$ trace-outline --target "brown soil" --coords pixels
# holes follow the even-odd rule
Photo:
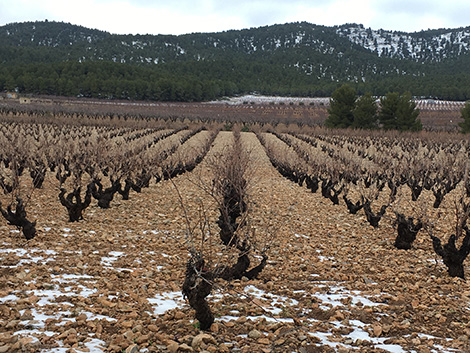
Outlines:
[[[64,352],[86,352],[93,339],[99,339],[102,352],[187,352],[191,351],[230,352],[371,352],[408,351],[424,352],[439,351],[462,352],[470,350],[469,337],[470,286],[463,280],[449,277],[442,262],[436,263],[430,239],[419,232],[412,250],[397,250],[393,245],[396,235],[391,220],[383,219],[376,230],[368,223],[362,211],[352,216],[343,202],[336,206],[322,196],[283,178],[272,166],[254,134],[242,132],[242,140],[251,151],[253,183],[250,188],[252,223],[260,248],[269,243],[269,263],[256,280],[240,280],[217,283],[209,301],[216,320],[210,331],[204,333],[198,330],[193,310],[184,303],[161,314],[154,312],[160,307],[150,300],[163,295],[169,299],[181,291],[188,254],[185,238],[186,221],[174,185],[182,196],[191,223],[200,218],[198,207],[204,203],[213,228],[218,214],[211,200],[197,185],[198,180],[210,179],[204,162],[192,172],[157,184],[153,183],[141,193],[131,192],[129,201],[123,201],[117,194],[109,209],[100,209],[95,201],[85,210],[82,221],[69,224],[66,210],[58,201],[59,187],[53,176],[48,175],[41,190],[35,191],[28,207],[28,217],[37,223],[38,236],[27,242],[1,219],[0,228],[0,351],[50,352],[56,347],[63,347]],[[214,144],[214,151],[229,141],[231,132],[220,133]],[[205,250],[216,261],[219,248]],[[46,297],[53,289],[55,293],[50,301]]]

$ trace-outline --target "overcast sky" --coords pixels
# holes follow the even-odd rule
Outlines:
[[[61,21],[118,34],[182,34],[196,32],[216,32],[233,29],[239,29],[291,22],[306,21],[314,24],[332,26],[347,23],[359,23],[372,28],[412,32],[427,29],[465,27],[470,25],[470,0],[464,0],[279,0],[66,0],[62,1],[52,0],[0,0],[0,26],[11,22],[40,21],[47,19],[51,21]]]

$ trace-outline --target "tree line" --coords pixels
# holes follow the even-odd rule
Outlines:
[[[333,92],[328,110],[328,117],[325,122],[325,126],[330,128],[377,129],[405,131],[421,131],[423,127],[421,122],[418,117],[420,112],[408,91],[402,94],[395,92],[389,92],[378,100],[370,93],[359,96],[356,90],[347,84],[343,84]],[[467,102],[461,110],[461,118],[464,120],[458,124],[460,128],[460,133],[470,133],[470,102]]]
[[[422,130],[422,124],[418,118],[419,114],[416,103],[412,101],[410,93],[389,92],[379,100],[379,105],[376,99],[370,92],[358,97],[355,89],[348,85],[344,84],[333,92],[330,102],[330,106],[328,110],[329,115],[324,125],[331,128],[383,129],[388,130],[411,131],[418,131]]]
[[[297,68],[274,63],[269,64],[251,60],[234,59],[225,61],[183,62],[168,63],[152,66],[141,66],[102,61],[74,62],[76,61],[21,64],[8,64],[0,66],[0,91],[16,91],[27,94],[53,95],[110,99],[119,99],[187,102],[212,100],[227,96],[257,92],[266,95],[310,97],[330,97],[339,84],[327,77],[320,78],[306,75]],[[351,82],[343,79],[361,95],[370,92],[376,96],[382,96],[391,91],[408,91],[414,96],[434,97],[449,100],[470,100],[470,85],[465,84],[470,78],[465,75],[454,80],[451,75],[441,81],[431,77],[391,76],[386,77],[378,75],[364,82]],[[456,87],[455,82],[461,83]]]
[[[84,63],[72,62],[46,64],[44,63],[7,66],[0,67],[0,91],[17,91],[21,93],[33,94],[119,99],[170,101],[207,101],[226,95],[232,95],[238,93],[237,87],[225,81],[209,79],[200,79],[191,74],[177,75],[148,68],[129,65],[105,62],[88,62]]]

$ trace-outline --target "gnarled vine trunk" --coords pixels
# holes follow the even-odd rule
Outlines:
[[[36,222],[31,222],[26,218],[27,216],[23,200],[18,196],[16,200],[17,202],[16,207],[14,213],[12,210],[12,205],[8,205],[6,210],[3,209],[0,202],[0,210],[4,218],[7,220],[9,225],[15,226],[20,229],[27,240],[33,239],[36,235],[36,230],[35,228]]]
[[[366,200],[363,207],[366,217],[369,223],[375,228],[377,228],[380,220],[385,213],[387,208],[388,208],[388,205],[382,205],[380,210],[376,215],[371,209],[371,202],[370,200]]]
[[[459,277],[465,280],[463,263],[466,258],[470,252],[470,232],[466,226],[465,228],[466,234],[462,242],[460,249],[457,249],[456,244],[456,234],[451,235],[447,243],[443,247],[441,241],[438,237],[432,236],[431,237],[433,243],[433,247],[436,254],[442,257],[443,261],[447,268],[448,272],[451,277]]]
[[[209,330],[214,320],[214,316],[206,299],[207,296],[211,293],[214,276],[212,272],[206,271],[204,267],[205,262],[200,254],[193,254],[187,263],[184,284],[183,282],[182,290],[183,296],[188,299],[189,304],[195,311],[196,319],[199,321],[201,330]]]
[[[354,203],[348,199],[346,195],[343,195],[343,199],[345,202],[350,214],[355,214],[364,207],[364,203],[359,200],[355,203]]]
[[[412,244],[415,240],[417,234],[423,225],[419,218],[415,225],[413,218],[411,217],[406,218],[403,214],[397,213],[397,221],[396,219],[397,226],[397,230],[398,234],[395,241],[394,246],[399,249],[410,250]]]
[[[239,139],[239,135],[235,135],[235,143],[232,151],[226,155],[227,159],[222,161],[218,161],[214,164],[215,176],[213,183],[215,190],[214,194],[218,199],[219,217],[216,223],[219,227],[219,237],[222,243],[227,247],[235,249],[238,253],[237,261],[233,264],[219,265],[212,269],[205,268],[205,262],[202,254],[198,253],[191,249],[191,257],[187,264],[185,279],[183,286],[183,294],[188,300],[191,307],[196,311],[195,315],[199,321],[201,330],[208,330],[215,319],[208,304],[206,298],[212,290],[213,280],[220,278],[228,281],[245,277],[249,279],[256,278],[266,265],[268,257],[263,252],[261,262],[249,271],[251,262],[250,257],[252,246],[246,227],[247,223],[246,219],[248,211],[246,197],[246,189],[247,183],[244,177],[247,160],[243,154]]]
[[[65,197],[66,191],[64,188],[61,188],[61,193],[60,191],[59,198],[61,203],[67,210],[69,217],[69,222],[77,222],[83,219],[83,211],[89,206],[91,202],[92,192],[92,184],[89,184],[86,192],[84,201],[82,201],[81,194],[81,187],[76,188],[70,193]]]
[[[94,180],[92,183],[92,194],[94,198],[98,200],[98,206],[105,209],[110,207],[110,203],[113,199],[116,192],[120,189],[121,185],[119,180],[112,181],[111,187],[104,189],[102,184],[101,184],[100,180]]]

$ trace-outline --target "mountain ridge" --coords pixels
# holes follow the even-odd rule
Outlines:
[[[62,22],[45,21],[16,23],[0,26],[0,63],[10,66],[40,64],[56,65],[66,62],[90,63],[105,62],[137,66],[142,70],[151,69],[172,78],[188,77],[201,82],[217,80],[219,86],[237,86],[233,93],[244,93],[254,91],[275,94],[326,95],[338,84],[348,82],[357,86],[360,92],[367,90],[377,94],[387,90],[406,90],[407,86],[414,95],[456,99],[470,99],[470,89],[461,85],[470,82],[468,66],[470,62],[470,26],[453,29],[435,29],[409,33],[396,31],[375,30],[353,23],[330,27],[303,22],[297,22],[246,29],[207,33],[194,33],[179,35],[121,35]],[[418,77],[420,82],[411,82]]]
[[[366,28],[362,24],[350,23],[331,27],[302,22],[297,22],[238,30],[229,30],[221,32],[193,33],[178,35],[158,35],[142,34],[130,35],[112,34],[108,32],[62,22],[31,22],[13,23],[0,27],[1,44],[32,46],[33,45],[56,47],[82,41],[90,44],[113,38],[120,40],[122,46],[133,46],[136,50],[145,49],[141,46],[155,46],[159,42],[168,45],[174,45],[181,55],[189,49],[183,47],[189,40],[198,45],[212,46],[216,49],[219,44],[227,44],[233,48],[236,44],[240,44],[249,52],[259,50],[273,50],[273,43],[277,47],[297,47],[301,44],[308,46],[325,44],[321,37],[313,38],[312,34],[318,34],[318,30],[335,32],[338,36],[347,38],[350,42],[372,52],[376,52],[378,56],[384,56],[420,59],[425,56],[416,56],[418,51],[433,49],[438,49],[424,54],[447,53],[446,46],[454,49],[458,48],[458,55],[470,52],[470,27],[446,28],[408,32]],[[271,29],[290,28],[290,34],[296,35],[294,46],[286,36],[283,42],[278,38],[270,38],[265,35],[255,41],[255,35],[264,31],[268,34]],[[48,38],[42,33],[39,42],[35,37],[38,27],[47,27],[48,32],[59,29],[59,33]],[[248,33],[253,33],[251,47],[245,40],[242,44],[238,38]],[[233,44],[223,43],[225,38],[232,34],[238,35]],[[31,35],[26,41],[19,34],[27,34],[28,28]],[[256,45],[260,40],[264,40],[267,47]],[[200,37],[206,37],[202,44]],[[65,35],[68,29],[69,35]]]

